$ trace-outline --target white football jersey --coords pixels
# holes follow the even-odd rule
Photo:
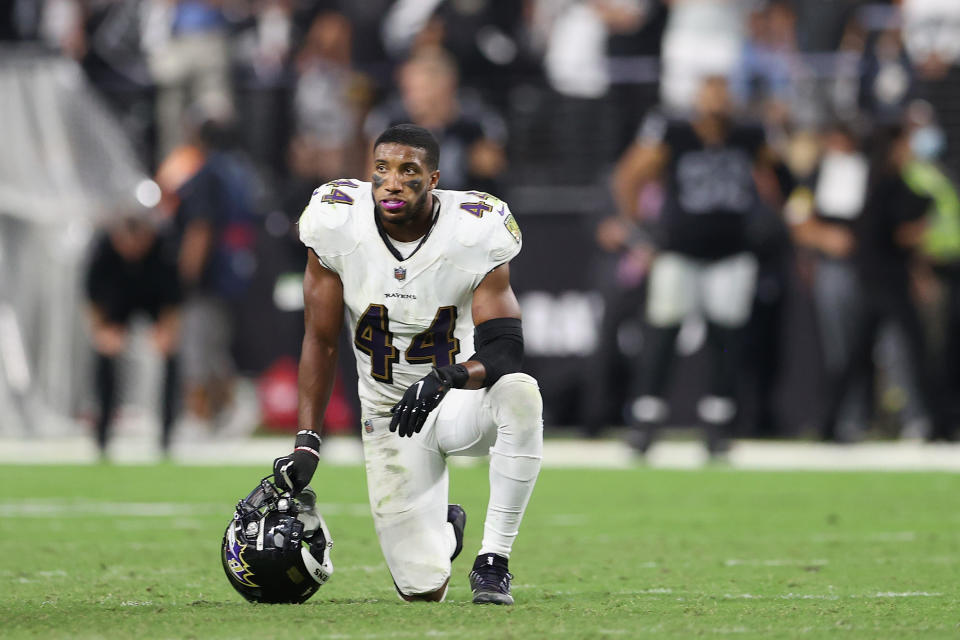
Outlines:
[[[342,280],[348,327],[352,335],[359,376],[359,395],[365,416],[386,416],[408,387],[430,372],[430,368],[466,361],[473,353],[472,299],[474,290],[491,270],[515,257],[521,249],[521,232],[506,203],[488,194],[437,189],[431,191],[439,204],[436,222],[418,249],[401,261],[390,250],[376,222],[371,184],[355,180],[335,180],[317,189],[298,222],[301,241],[312,250],[326,268],[337,273]]]

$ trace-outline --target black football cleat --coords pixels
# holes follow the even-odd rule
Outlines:
[[[456,546],[451,558],[451,562],[456,559],[461,552],[463,548],[464,533],[466,520],[466,514],[464,509],[458,504],[450,504],[448,507],[447,521],[451,524],[454,530],[456,541]]]
[[[510,583],[513,576],[508,572],[508,560],[502,556],[488,553],[479,555],[476,559],[473,568],[469,576],[470,584],[473,594],[473,603],[487,604],[514,605],[514,600],[510,591]]]

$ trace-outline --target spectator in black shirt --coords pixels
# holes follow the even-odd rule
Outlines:
[[[176,265],[171,256],[167,255],[155,231],[148,222],[140,218],[127,217],[116,224],[97,241],[86,279],[86,287],[93,344],[96,352],[95,384],[101,413],[96,424],[97,443],[103,456],[107,445],[109,427],[116,399],[116,358],[128,347],[130,322],[136,314],[145,314],[152,322],[152,345],[165,360],[165,372],[163,388],[161,446],[165,453],[169,449],[171,429],[175,415],[177,375],[175,354],[178,341],[179,308],[181,295]]]
[[[902,331],[909,356],[909,365],[923,404],[931,420],[933,437],[943,438],[951,435],[945,422],[941,382],[928,362],[923,329],[911,291],[911,269],[915,251],[922,243],[930,200],[914,193],[902,179],[903,168],[911,158],[909,139],[901,126],[891,126],[876,137],[877,149],[873,162],[864,212],[854,224],[855,246],[854,261],[863,291],[862,302],[856,309],[854,339],[845,367],[828,381],[825,414],[821,425],[823,437],[834,438],[838,412],[845,394],[858,368],[869,362],[879,329],[887,320],[896,323]]]

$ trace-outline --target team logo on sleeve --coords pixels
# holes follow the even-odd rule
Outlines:
[[[401,281],[405,280],[406,276],[406,269],[403,267],[396,267],[394,270],[394,276],[396,280]]]
[[[514,238],[518,244],[521,242],[522,235],[518,224],[511,213],[504,218],[504,225]]]

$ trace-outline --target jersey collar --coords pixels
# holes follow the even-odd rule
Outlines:
[[[434,211],[430,226],[414,250],[405,259],[390,240],[377,213],[375,204],[373,213],[376,227],[382,241],[388,250],[394,257],[397,261],[402,262],[411,258],[420,250],[435,228],[440,212],[440,201],[435,195],[431,195],[433,202]]]

